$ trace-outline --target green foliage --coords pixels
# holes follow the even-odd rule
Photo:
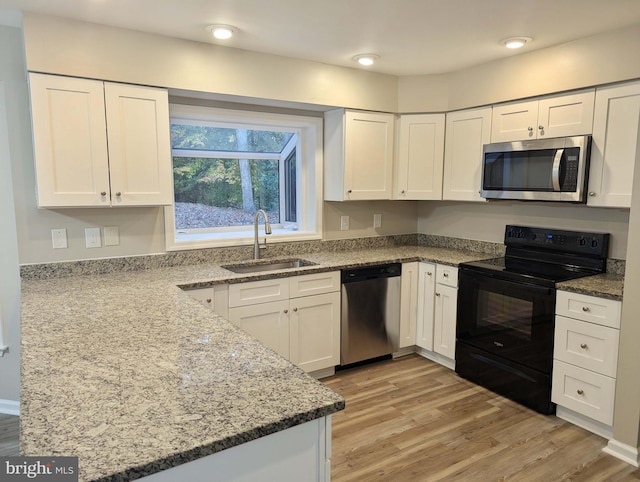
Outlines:
[[[180,202],[199,203],[212,206],[242,208],[242,190],[239,163],[237,159],[229,159],[194,157],[180,157],[174,156],[173,162],[175,201]],[[171,125],[171,140],[173,149],[232,151],[237,151],[237,129],[175,124]],[[279,163],[275,160],[249,160],[255,208],[278,212],[279,204]],[[247,134],[247,152],[280,152],[294,133],[249,130]]]

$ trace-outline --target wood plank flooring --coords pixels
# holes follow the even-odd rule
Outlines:
[[[346,398],[346,410],[333,415],[332,482],[381,481],[404,482],[449,480],[472,481],[640,481],[640,470],[602,452],[606,440],[556,417],[541,415],[460,378],[452,371],[417,355],[410,356],[343,371],[321,381]]]
[[[0,414],[0,456],[15,456],[19,455],[19,417],[10,415]]]

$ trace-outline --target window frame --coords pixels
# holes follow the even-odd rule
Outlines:
[[[295,227],[290,223],[283,222],[273,226],[273,234],[267,237],[268,243],[313,240],[322,239],[323,171],[323,118],[304,115],[273,113],[261,111],[238,110],[192,105],[179,104],[174,102],[169,105],[171,123],[177,122],[200,125],[224,123],[225,127],[244,129],[263,129],[285,130],[297,133],[297,168],[300,172],[296,177],[296,198],[298,217]],[[175,198],[172,181],[172,204],[164,207],[165,242],[167,251],[173,251],[232,246],[252,245],[254,240],[253,225],[216,228],[214,232],[207,229],[194,229],[187,233],[178,233],[175,228]],[[284,176],[280,175],[281,201],[284,195],[283,188]],[[291,152],[290,141],[279,156],[283,156],[287,149]],[[228,152],[224,152],[223,157],[235,157]],[[262,153],[259,157],[264,158],[273,156]],[[212,155],[213,151],[208,151],[208,155]],[[193,151],[188,151],[193,158]],[[246,152],[242,158],[247,158]],[[260,230],[262,234],[262,219]]]

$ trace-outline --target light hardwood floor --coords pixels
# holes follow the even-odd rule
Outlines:
[[[0,414],[0,456],[15,456],[19,455],[19,418],[15,416]]]
[[[602,452],[606,440],[556,417],[541,415],[458,377],[453,371],[416,355],[405,357],[339,372],[322,382],[346,398],[346,410],[333,415],[332,481],[378,481],[407,482],[444,480],[477,481],[513,480],[522,481],[640,481],[640,470]]]

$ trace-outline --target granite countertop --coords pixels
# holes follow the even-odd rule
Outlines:
[[[353,251],[308,253],[299,256],[317,265],[255,274],[233,274],[216,263],[48,279],[24,279],[22,283],[22,347],[21,454],[26,455],[78,455],[81,480],[129,480],[163,470],[344,409],[344,399],[221,317],[214,314],[178,288],[240,282],[332,270],[386,262],[427,261],[450,265],[492,257],[486,253],[433,247],[403,246]],[[606,294],[608,278],[604,276],[594,287]]]
[[[557,285],[558,289],[566,291],[595,296],[620,301],[623,299],[623,291],[624,277],[620,275],[610,274],[602,274],[563,282]]]

